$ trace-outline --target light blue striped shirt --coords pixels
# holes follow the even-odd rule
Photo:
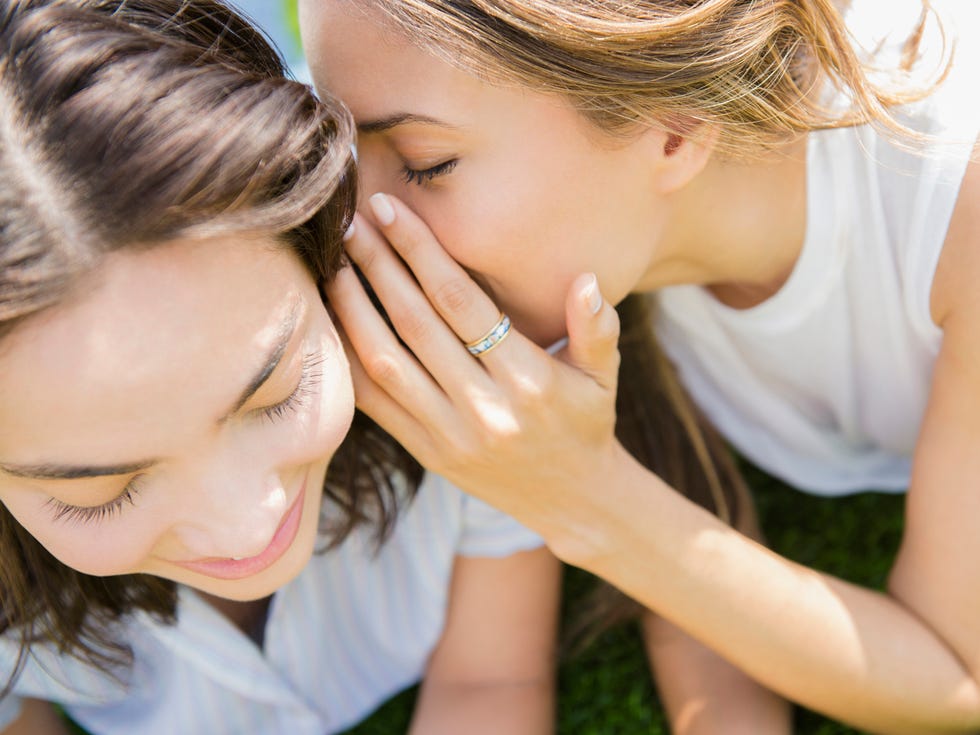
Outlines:
[[[416,501],[404,509],[391,537],[377,554],[368,529],[357,530],[337,549],[314,556],[302,573],[272,597],[262,650],[188,587],[180,590],[177,625],[166,627],[142,613],[127,623],[126,638],[133,646],[134,664],[119,682],[44,647],[30,659],[12,694],[0,703],[0,729],[17,716],[20,697],[35,697],[61,703],[76,721],[97,735],[224,735],[325,735],[352,727],[392,695],[419,680],[444,625],[453,562],[456,555],[497,557],[540,546],[540,538],[499,512],[470,497],[436,476],[427,475]],[[0,637],[0,659],[9,673],[17,649]]]

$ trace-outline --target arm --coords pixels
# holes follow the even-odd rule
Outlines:
[[[32,699],[23,699],[21,705],[20,716],[3,731],[3,735],[70,735],[70,731],[64,720],[51,703],[42,700]]]
[[[946,332],[916,459],[908,506],[908,532],[887,595],[863,589],[781,558],[688,502],[633,460],[613,437],[617,360],[615,313],[608,304],[596,303],[588,278],[572,283],[565,312],[570,342],[563,360],[553,360],[517,332],[478,362],[461,349],[459,342],[475,339],[498,318],[496,307],[443,251],[418,219],[400,203],[382,238],[362,219],[347,248],[377,291],[410,354],[375,314],[352,273],[342,272],[330,289],[334,306],[359,360],[352,361],[359,405],[397,437],[425,465],[540,532],[557,556],[603,577],[730,661],[765,687],[816,710],[874,732],[919,734],[980,731],[980,533],[976,532],[980,510],[980,313],[974,293],[980,274],[973,251],[978,250],[980,175],[975,164],[967,175],[947,243],[953,261],[943,270],[956,272],[971,267],[935,312]],[[416,286],[392,248],[419,279]]]
[[[661,703],[670,723],[670,732],[674,735],[788,735],[792,732],[792,708],[786,700],[759,685],[706,646],[650,611],[643,616],[642,627],[645,645]]]
[[[669,719],[673,735],[712,735],[723,732],[727,735],[787,735],[792,732],[792,708],[786,700],[761,686],[716,653],[655,613],[647,611],[642,618],[642,630],[646,650],[662,705]],[[754,501],[745,483],[738,483],[735,489],[739,496],[739,516],[736,529],[748,537],[764,543],[756,514]]]
[[[454,568],[446,627],[429,663],[410,731],[413,735],[468,734],[543,735],[554,731],[554,660],[560,571],[558,561],[543,548],[499,559],[457,557]]]

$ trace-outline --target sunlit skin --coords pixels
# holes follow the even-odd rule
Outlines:
[[[805,166],[802,141],[756,167],[716,161],[710,154],[711,131],[704,130],[704,146],[688,141],[682,166],[662,161],[667,134],[655,127],[626,138],[612,138],[589,122],[562,98],[481,80],[420,49],[383,22],[372,6],[347,0],[312,0],[299,3],[304,41],[316,85],[339,96],[351,109],[360,128],[358,147],[363,195],[384,191],[398,196],[420,215],[452,257],[468,269],[523,332],[542,345],[565,335],[564,302],[570,283],[581,273],[596,272],[604,297],[615,304],[628,294],[676,283],[710,284],[722,299],[734,305],[753,303],[772,293],[787,278],[801,246],[805,224]],[[409,174],[439,167],[435,175]]]
[[[354,408],[349,367],[312,277],[294,254],[271,238],[234,236],[203,242],[185,241],[111,255],[65,302],[26,321],[0,345],[0,466],[0,501],[61,562],[83,573],[105,576],[143,572],[174,580],[223,599],[252,600],[267,596],[295,576],[309,560],[315,542],[322,485],[328,461],[347,432]],[[19,476],[41,467],[115,467],[153,463],[118,475],[75,479],[36,479]],[[298,529],[292,539],[280,537],[251,574],[248,557],[264,554],[296,500],[301,499]],[[112,503],[132,480],[131,494],[114,509],[90,520],[57,504],[91,507]],[[247,388],[254,385],[279,351],[282,355],[259,388],[238,406]]]
[[[712,151],[710,129],[699,138],[666,137],[653,126],[619,148],[606,146],[566,104],[520,88],[507,88],[459,71],[416,48],[379,15],[371,0],[300,0],[306,47],[317,85],[346,99],[361,127],[362,167],[377,229],[363,222],[346,247],[386,307],[397,335],[378,317],[364,318],[369,302],[353,274],[341,272],[329,290],[356,355],[354,374],[359,406],[431,469],[539,531],[559,558],[601,577],[681,629],[673,659],[693,664],[679,672],[671,665],[668,711],[689,713],[688,704],[714,711],[703,731],[788,732],[788,711],[779,696],[871,732],[919,733],[980,732],[978,548],[976,526],[980,423],[980,306],[976,234],[980,229],[978,149],[961,185],[931,289],[931,318],[944,331],[911,471],[902,544],[884,591],[865,589],[780,557],[691,503],[634,459],[615,438],[619,324],[611,305],[629,291],[649,291],[675,282],[706,286],[722,302],[738,309],[757,304],[779,290],[797,260],[806,230],[806,135],[763,158],[723,158]],[[499,306],[539,345],[567,328],[568,346],[555,360],[518,333],[476,361],[459,344],[481,336],[498,317]],[[779,727],[758,726],[739,715],[747,688],[757,691],[761,717]],[[440,120],[378,129],[373,120],[405,121],[405,113]],[[812,21],[830,14],[830,4],[812,4],[800,12]],[[590,299],[587,272],[596,272],[605,301]],[[476,276],[491,298],[467,281],[459,264]],[[376,190],[397,194],[386,212]],[[459,130],[439,144],[446,122]],[[457,165],[418,172],[451,159]]]

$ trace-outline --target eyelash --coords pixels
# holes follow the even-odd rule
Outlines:
[[[420,186],[424,186],[432,182],[435,178],[447,175],[453,171],[459,162],[457,158],[445,162],[424,170],[416,170],[405,166],[402,173],[404,181],[408,184],[415,184]]]
[[[110,518],[119,513],[126,503],[134,504],[136,495],[140,492],[139,483],[144,476],[140,474],[133,477],[118,496],[101,505],[88,507],[71,505],[53,498],[49,499],[46,504],[50,507],[56,521],[92,523],[97,523]],[[258,409],[263,417],[273,421],[283,420],[288,413],[297,411],[311,394],[315,393],[322,374],[320,367],[324,361],[324,355],[311,352],[304,357],[301,375],[296,387],[286,399],[270,407]]]
[[[52,498],[47,503],[51,508],[55,521],[76,522],[99,522],[107,519],[119,513],[125,503],[133,504],[135,495],[139,494],[139,482],[144,475],[137,475],[129,481],[120,495],[106,503],[98,506],[86,507],[71,505]]]
[[[321,367],[324,361],[324,356],[319,353],[310,353],[304,356],[301,375],[296,387],[288,397],[275,405],[260,409],[262,416],[272,421],[282,420],[289,413],[294,412],[301,408],[308,397],[316,392],[322,375]]]

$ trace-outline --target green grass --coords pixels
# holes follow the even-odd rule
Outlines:
[[[901,536],[904,496],[869,493],[837,499],[823,499],[799,493],[748,466],[745,473],[756,495],[763,528],[771,548],[791,559],[865,586],[882,589]],[[635,626],[622,626],[603,635],[585,651],[560,663],[558,735],[665,735],[669,732],[652,684]],[[395,697],[364,722],[345,735],[390,735],[405,731],[410,718],[415,694],[414,688]],[[852,735],[858,731],[799,708],[794,729],[796,735]],[[593,580],[581,570],[566,568],[565,620],[571,615],[576,603],[589,588]]]

